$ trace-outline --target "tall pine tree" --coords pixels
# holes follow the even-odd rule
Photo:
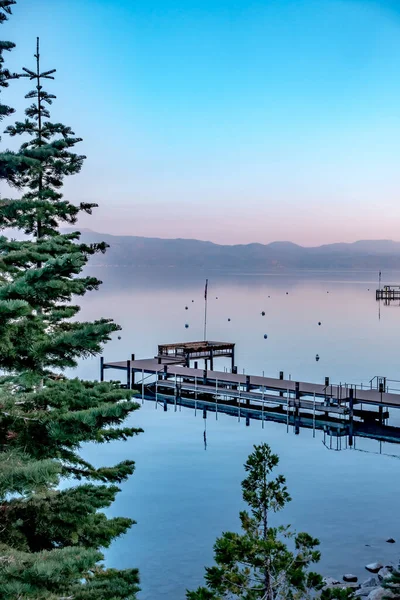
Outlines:
[[[5,600],[57,600],[68,598],[76,600],[130,600],[136,597],[138,578],[136,569],[122,571],[103,568],[101,550],[132,526],[132,520],[124,518],[108,519],[102,510],[111,504],[119,490],[117,484],[124,481],[134,470],[134,462],[128,459],[112,467],[98,468],[84,460],[79,453],[83,442],[100,443],[130,438],[141,431],[131,426],[123,426],[125,419],[139,407],[131,398],[132,394],[115,383],[99,383],[64,378],[62,369],[75,366],[80,358],[100,354],[103,345],[119,327],[108,318],[86,323],[77,321],[79,306],[70,304],[73,295],[82,296],[88,291],[98,289],[101,281],[81,274],[91,254],[107,249],[104,244],[89,246],[79,242],[80,233],[60,234],[59,225],[75,223],[80,211],[91,212],[95,205],[82,204],[77,206],[64,199],[60,191],[65,177],[80,172],[84,157],[72,151],[79,140],[68,126],[50,121],[49,107],[55,97],[43,88],[44,81],[53,78],[54,70],[41,72],[38,42],[34,70],[24,69],[24,75],[34,82],[34,88],[26,95],[32,102],[26,111],[26,119],[6,128],[9,135],[26,135],[14,165],[2,174],[3,179],[24,190],[20,199],[3,198],[0,202],[0,228],[13,227],[31,236],[23,242],[0,237],[0,367],[6,374],[0,381],[0,597]],[[7,16],[14,1],[0,0],[1,15]],[[71,480],[71,486],[60,490],[60,477]],[[5,81],[11,77],[0,63]],[[2,109],[2,116],[10,115],[12,109]]]

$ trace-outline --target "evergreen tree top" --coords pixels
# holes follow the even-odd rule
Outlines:
[[[62,199],[61,191],[65,177],[79,173],[86,157],[73,151],[74,146],[82,141],[69,126],[50,120],[50,108],[56,96],[44,89],[44,83],[54,79],[55,69],[42,70],[38,37],[35,56],[36,69],[23,68],[21,76],[35,82],[35,87],[26,94],[26,98],[33,101],[25,112],[27,118],[7,127],[5,131],[12,137],[24,135],[27,139],[21,145],[20,151],[25,156],[35,161],[30,169],[22,171],[16,183],[19,187],[25,188],[25,192],[21,200],[16,202],[8,199],[5,203],[8,226],[21,229],[28,234],[33,234],[39,238],[57,234],[59,223],[75,224],[80,210],[90,214],[97,205],[93,203],[83,203],[76,205]]]
[[[106,251],[105,243],[89,245],[79,243],[79,232],[61,235],[58,230],[61,223],[75,224],[81,210],[89,214],[96,205],[91,203],[74,204],[63,198],[60,191],[65,177],[79,172],[85,157],[71,151],[80,140],[68,125],[50,122],[48,108],[56,97],[43,89],[43,82],[54,79],[55,69],[42,70],[40,63],[39,39],[37,39],[35,59],[36,70],[24,68],[24,77],[36,82],[36,87],[27,93],[26,98],[35,100],[26,111],[27,119],[5,129],[12,136],[23,135],[29,138],[21,144],[21,152],[32,160],[32,164],[16,176],[18,185],[26,189],[21,199],[0,199],[0,228],[15,228],[34,236],[34,240],[19,242],[0,238],[0,278],[3,282],[0,292],[0,331],[3,335],[0,341],[0,367],[10,372],[14,369],[23,370],[39,380],[48,374],[49,370],[76,366],[78,358],[97,355],[102,351],[102,346],[119,327],[109,319],[99,319],[92,323],[70,322],[79,313],[79,307],[65,305],[75,296],[82,296],[88,291],[97,290],[101,282],[93,276],[81,277],[80,273],[93,253]],[[21,314],[25,311],[21,302],[31,307],[30,318],[15,320],[10,311],[11,307]]]

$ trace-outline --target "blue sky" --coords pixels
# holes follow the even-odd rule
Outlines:
[[[7,25],[2,27],[2,37],[17,42],[17,49],[8,57],[10,67],[32,66],[36,35],[40,36],[43,68],[57,68],[57,80],[48,87],[58,96],[51,117],[70,125],[84,140],[80,150],[88,156],[82,173],[68,182],[64,192],[71,201],[97,201],[100,205],[94,217],[82,219],[82,226],[112,233],[167,237],[193,237],[225,243],[265,242],[288,239],[305,245],[370,238],[398,238],[400,210],[400,3],[391,1],[303,0],[266,0],[259,2],[236,0],[19,0]],[[24,80],[13,84],[4,96],[22,115],[29,84]]]

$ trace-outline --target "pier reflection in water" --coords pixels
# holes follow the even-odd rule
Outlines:
[[[190,399],[167,396],[159,396],[156,403],[155,396],[147,393],[142,402],[153,402],[156,409],[180,411],[182,407],[193,409],[195,416],[200,416],[204,421],[204,440],[206,444],[206,426],[207,418],[214,418],[218,421],[218,413],[227,414],[237,419],[238,423],[244,421],[247,427],[251,426],[251,421],[261,422],[261,428],[268,422],[281,423],[285,428],[287,433],[300,434],[302,429],[313,430],[314,439],[317,431],[323,431],[323,445],[330,450],[340,451],[351,449],[389,455],[400,458],[400,428],[389,424],[389,417],[385,419],[386,423],[379,423],[379,412],[369,411],[369,420],[364,421],[358,420],[353,420],[352,429],[348,421],[337,419],[336,422],[318,417],[312,413],[304,411],[295,416],[292,411],[284,413],[280,410],[263,410],[246,407],[241,409],[236,406],[222,402],[214,403],[202,400],[195,401]],[[358,447],[359,441],[363,438],[377,441],[376,446],[370,444],[367,450]]]

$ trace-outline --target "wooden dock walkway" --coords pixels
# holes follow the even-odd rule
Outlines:
[[[391,408],[400,408],[400,394],[386,392],[375,389],[367,389],[355,386],[330,384],[329,385],[307,382],[297,382],[292,380],[211,370],[206,371],[202,369],[182,366],[167,360],[159,362],[159,358],[150,358],[106,363],[102,360],[101,371],[104,377],[104,370],[111,369],[125,371],[128,387],[135,384],[135,374],[148,375],[153,375],[159,378],[178,378],[196,385],[210,384],[215,393],[215,385],[219,386],[220,391],[228,386],[232,386],[231,392],[234,392],[233,386],[237,386],[246,391],[256,390],[275,393],[274,398],[281,393],[302,397],[313,397],[325,400],[334,399],[341,403],[348,403],[352,397],[354,403],[358,403]]]
[[[143,399],[155,400],[156,408],[160,402],[167,411],[167,405],[184,406],[203,410],[206,417],[207,412],[223,412],[245,418],[248,426],[251,419],[266,420],[273,420],[293,425],[296,433],[303,427],[324,430],[324,435],[347,436],[350,447],[355,443],[354,435],[400,444],[400,427],[388,425],[389,409],[400,409],[400,394],[388,392],[385,378],[376,377],[371,380],[369,390],[362,386],[333,384],[326,378],[324,384],[285,379],[282,371],[278,378],[238,373],[234,364],[235,344],[223,342],[191,342],[187,343],[159,345],[156,357],[137,360],[133,354],[127,361],[107,362],[100,358],[100,375],[102,382],[106,371],[113,370],[124,373],[125,387],[137,390]],[[213,368],[215,359],[222,357],[231,358],[231,370],[220,371]],[[211,367],[202,369],[198,367],[198,360],[204,360],[204,364]]]

